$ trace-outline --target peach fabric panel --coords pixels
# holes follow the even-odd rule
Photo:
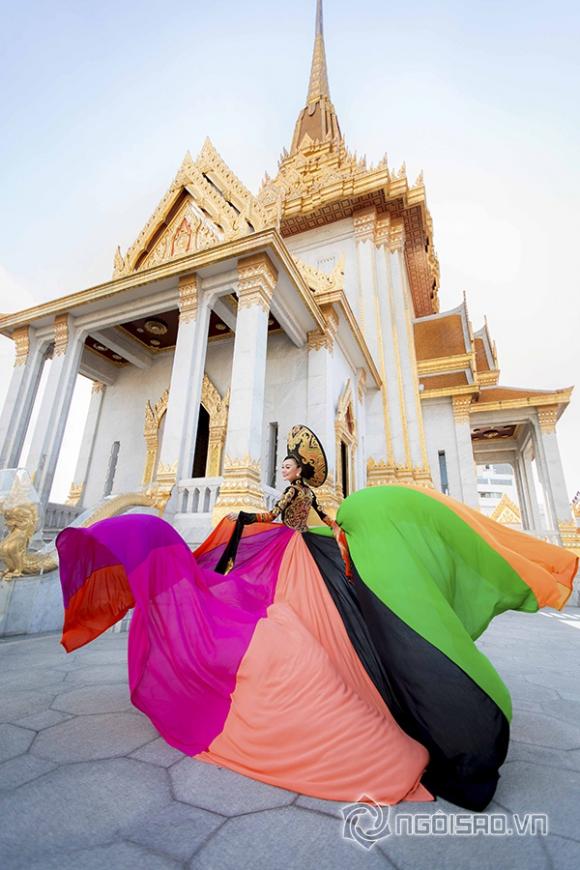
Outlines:
[[[539,607],[549,606],[562,610],[571,594],[573,581],[578,568],[578,557],[571,551],[544,541],[494,521],[472,508],[432,489],[426,490],[417,486],[410,486],[428,496],[442,502],[452,510],[502,556],[532,590],[537,599]]]
[[[224,765],[243,774],[282,788],[325,799],[352,802],[365,794],[382,804],[393,804],[403,800],[428,801],[434,798],[419,781],[429,760],[428,751],[399,728],[361,664],[349,640],[342,621],[300,533],[290,541],[281,565],[276,595],[265,619],[260,620],[240,667],[229,714],[222,732],[212,743],[208,751],[195,756],[207,762]]]

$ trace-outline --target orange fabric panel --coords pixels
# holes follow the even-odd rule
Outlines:
[[[123,566],[118,565],[99,569],[93,572],[71,598],[66,608],[62,636],[60,642],[69,653],[91,641],[122,618],[135,603]]]
[[[343,623],[301,535],[297,532],[287,547],[280,570],[275,599],[265,619],[260,620],[238,672],[231,708],[222,733],[213,741],[208,751],[196,756],[201,760],[226,766],[241,773],[270,784],[320,798],[348,802],[357,800],[365,794],[382,804],[393,804],[403,800],[428,801],[434,798],[419,781],[429,760],[428,751],[400,729],[365,671],[350,642]]]
[[[512,529],[491,519],[478,511],[460,502],[433,489],[426,490],[417,486],[412,487],[428,496],[442,502],[451,509],[506,560],[528,586],[532,589],[540,607],[550,606],[558,609],[562,609],[572,593],[573,581],[578,569],[578,556],[572,551],[546,542],[520,531]]]

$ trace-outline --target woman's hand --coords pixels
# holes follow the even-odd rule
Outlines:
[[[231,512],[225,517],[229,520],[234,522],[237,521],[238,517],[238,514],[234,512]]]

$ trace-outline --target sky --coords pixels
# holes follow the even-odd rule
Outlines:
[[[423,169],[441,269],[441,309],[456,307],[466,290],[472,325],[478,330],[487,314],[492,337],[496,340],[503,384],[548,389],[579,385],[557,429],[570,497],[580,488],[580,278],[577,262],[580,192],[579,52],[580,4],[574,2],[417,0],[401,5],[369,0],[325,0],[325,33],[331,93],[348,146],[375,163],[386,153],[393,168],[405,161],[411,182]],[[275,172],[281,148],[290,144],[295,118],[305,102],[313,39],[315,0],[204,3],[179,0],[165,6],[146,0],[88,0],[12,3],[0,0],[0,312],[17,310],[110,279],[115,246],[129,247],[170,184],[187,149],[195,156],[207,135],[245,184],[256,192],[265,171]],[[64,498],[72,479],[88,398],[87,384],[78,385],[52,498]],[[0,337],[0,401],[7,388],[13,357],[12,341]]]

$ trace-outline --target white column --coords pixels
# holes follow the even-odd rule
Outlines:
[[[47,348],[46,343],[39,342],[34,331],[26,326],[16,330],[12,336],[15,342],[16,353],[13,371],[0,420],[0,468],[17,467],[21,458],[21,454],[42,373]]]
[[[53,357],[44,395],[32,440],[27,466],[33,478],[34,485],[43,505],[48,502],[65,429],[83,348],[82,335],[76,328],[70,315],[62,315],[55,319],[55,343]]]
[[[238,309],[231,381],[231,393],[224,463],[224,479],[214,513],[214,519],[234,510],[265,510],[265,506],[261,477],[261,466],[268,323],[270,302],[277,280],[277,271],[265,253],[239,260]]]
[[[527,451],[524,448],[518,455],[516,460],[522,485],[523,495],[525,501],[528,524],[528,528],[537,530],[541,528],[541,521],[536,491],[531,464]]]
[[[333,355],[334,339],[338,322],[336,313],[330,307],[326,314],[326,328],[313,330],[308,336],[308,377],[307,400],[307,424],[316,434],[323,446],[328,461],[328,480],[317,492],[321,503],[327,511],[334,513],[338,508],[339,502],[336,491],[336,446],[335,423],[336,410],[334,402],[333,377]]]
[[[549,511],[552,516],[555,531],[559,531],[563,544],[567,543],[567,536],[575,537],[575,524],[567,491],[566,483],[556,433],[557,406],[537,407],[539,425],[535,427],[537,451],[538,469],[542,476],[542,482],[549,505]]]
[[[384,272],[377,268],[377,258],[375,244],[377,229],[376,209],[368,208],[355,213],[353,219],[357,259],[359,291],[358,298],[358,319],[371,354],[377,361],[382,383],[379,390],[368,390],[365,410],[367,467],[366,472],[366,484],[371,485],[382,485],[395,481],[395,461],[392,410],[396,385],[393,379],[393,366],[390,354],[391,346],[386,337],[383,312],[386,283]]]
[[[68,504],[84,505],[84,491],[91,465],[102,405],[106,389],[105,385],[98,381],[94,381],[80,449],[74,476],[67,501]]]
[[[473,453],[469,415],[469,410],[471,402],[471,396],[454,396],[452,400],[455,426],[455,434],[462,492],[461,497],[463,502],[472,507],[479,508],[479,503],[477,484],[477,471]]]
[[[167,410],[165,420],[161,452],[156,475],[157,483],[168,492],[176,481],[190,477],[196,441],[206,356],[210,313],[207,295],[199,293],[198,280],[194,274],[180,279],[180,319],[172,369]]]

